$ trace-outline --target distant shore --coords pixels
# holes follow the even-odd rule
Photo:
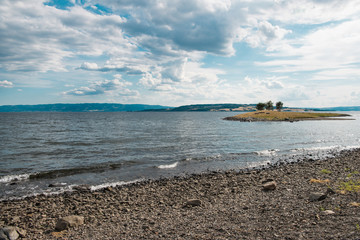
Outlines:
[[[310,157],[297,163],[279,163],[275,166],[244,171],[213,172],[183,177],[146,181],[114,188],[109,187],[95,192],[88,191],[85,187],[75,192],[58,195],[32,197],[21,200],[0,202],[0,226],[16,226],[26,231],[22,239],[358,239],[360,234],[360,148],[341,152],[338,156],[314,162]],[[84,218],[84,224],[62,231],[54,231],[58,218],[76,214]]]

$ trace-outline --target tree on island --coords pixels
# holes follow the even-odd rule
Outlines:
[[[273,110],[274,109],[273,104],[274,103],[270,100],[271,101],[268,101],[265,105],[266,110]]]
[[[283,107],[283,103],[280,101],[276,103],[276,109],[280,112]]]
[[[256,109],[260,111],[260,110],[264,110],[266,106],[266,104],[264,103],[259,102],[256,106]]]

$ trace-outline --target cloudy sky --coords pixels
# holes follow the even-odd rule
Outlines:
[[[256,103],[262,101],[283,101],[286,106],[307,107],[347,106],[360,105],[360,1],[354,0],[118,0],[0,0],[0,105],[18,104],[69,103],[100,102],[157,104],[171,106],[206,103]]]

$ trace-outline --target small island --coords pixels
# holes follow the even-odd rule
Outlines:
[[[347,117],[352,116],[347,114],[315,112],[285,112],[269,110],[257,110],[259,111],[245,113],[230,117],[223,118],[225,120],[238,121],[244,122],[263,121],[286,121],[290,122],[308,120],[354,120],[350,118],[339,118],[342,117]]]
[[[348,117],[352,115],[346,114],[331,113],[317,112],[306,112],[292,111],[282,112],[283,106],[284,104],[280,101],[275,104],[276,108],[276,112],[274,109],[273,103],[271,100],[265,103],[259,102],[256,106],[257,111],[253,112],[249,112],[230,117],[223,118],[225,120],[238,121],[244,122],[273,121],[286,121],[290,122],[308,120],[355,120],[348,118],[338,118],[341,117]]]

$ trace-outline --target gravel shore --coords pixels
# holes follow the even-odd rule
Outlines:
[[[307,159],[297,163],[279,165],[260,170],[216,172],[166,179],[147,181],[114,188],[109,187],[92,193],[85,188],[78,191],[59,195],[34,197],[18,200],[0,202],[0,227],[15,226],[27,231],[18,239],[355,239],[360,239],[360,148],[341,152],[338,156],[320,161],[314,161]],[[71,215],[84,217],[84,223],[62,231],[54,229],[59,219]]]

